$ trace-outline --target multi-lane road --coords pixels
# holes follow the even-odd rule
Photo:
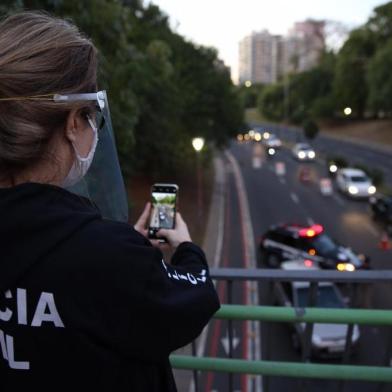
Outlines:
[[[382,233],[380,228],[373,222],[366,202],[349,200],[335,191],[332,196],[323,196],[319,189],[319,179],[327,176],[326,166],[321,162],[301,163],[294,160],[289,149],[282,148],[273,159],[263,162],[262,167],[254,166],[255,143],[251,142],[241,143],[233,142],[228,152],[223,158],[226,172],[225,207],[225,217],[221,267],[245,267],[249,254],[249,240],[257,247],[259,237],[273,224],[286,222],[307,224],[320,223],[330,235],[342,243],[351,247],[356,251],[370,256],[372,267],[376,269],[390,269],[392,265],[392,251],[383,251],[378,246]],[[290,328],[286,325],[273,323],[257,326],[258,330],[252,330],[247,323],[234,322],[234,357],[253,359],[258,355],[265,359],[285,361],[301,361],[301,356],[292,348]],[[235,375],[233,379],[234,391],[260,390],[279,391],[285,390],[296,391],[338,391],[338,383],[329,381],[304,381],[281,378],[260,379]],[[384,366],[391,360],[386,357],[388,346],[392,340],[391,331],[385,328],[361,327],[361,340],[356,355],[351,359],[351,363]],[[210,324],[206,341],[204,355],[223,357],[227,356],[228,336],[226,321],[217,320]],[[363,306],[390,309],[392,305],[392,285],[371,286]],[[199,391],[227,391],[229,380],[227,374],[209,373],[201,375]],[[255,290],[243,283],[234,284],[233,303],[250,303],[249,290]],[[378,391],[379,384],[353,383],[345,384],[345,391]],[[305,184],[299,181],[298,174],[303,165],[311,168],[313,182]],[[271,304],[272,298],[267,295],[266,285],[260,284],[258,290],[258,304]],[[360,147],[351,153],[353,157],[364,159],[369,164],[375,162],[375,158],[361,152],[364,147]],[[227,302],[226,285],[222,282],[217,282],[217,288],[223,303]],[[285,175],[276,174],[276,165],[279,161],[285,165]],[[244,222],[244,196],[249,212],[250,222]],[[244,238],[244,233],[253,233],[253,239]],[[240,169],[241,182],[239,185],[236,167]],[[250,225],[252,230],[245,230],[243,225]],[[389,386],[384,386],[384,391],[392,390]],[[346,150],[356,147],[351,144]],[[284,131],[280,130],[280,136],[284,136]],[[320,142],[325,150],[327,145]],[[343,143],[339,143],[341,153]],[[380,157],[380,165],[385,163]]]

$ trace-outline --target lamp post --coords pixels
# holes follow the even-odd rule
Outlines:
[[[201,222],[202,210],[203,206],[202,185],[202,175],[200,157],[200,153],[204,146],[205,141],[204,139],[200,137],[195,137],[197,138],[192,139],[192,145],[197,155],[197,192],[198,196],[197,199],[198,211],[198,215],[199,225]]]

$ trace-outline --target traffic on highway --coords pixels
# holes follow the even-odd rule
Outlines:
[[[260,125],[249,132],[239,135],[222,158],[225,173],[224,212],[224,232],[220,267],[253,267],[249,261],[253,256],[256,260],[254,267],[289,271],[298,270],[324,270],[354,273],[360,270],[390,269],[391,262],[389,230],[390,226],[391,199],[380,192],[366,173],[354,167],[342,166],[325,158],[331,153],[337,154],[336,144],[331,148],[329,143],[306,143],[281,126],[280,133]],[[324,363],[343,363],[379,366],[389,365],[391,358],[385,358],[392,340],[391,331],[386,328],[343,324],[314,324],[309,348],[304,347],[306,327],[303,323],[285,324],[273,322],[247,325],[235,320],[230,326],[225,320],[217,320],[211,323],[204,339],[204,355],[227,357],[229,333],[231,328],[233,356],[246,359],[265,359],[274,361],[308,361]],[[200,376],[199,391],[226,391],[233,385],[233,391],[283,391],[338,391],[341,384],[336,381],[307,380],[279,377],[250,377],[210,372]],[[232,303],[293,307],[298,310],[308,305],[311,291],[310,284],[305,282],[259,283],[256,288],[240,282],[233,283],[233,292],[229,294],[224,283],[219,280],[217,287],[220,297],[227,303],[230,295]],[[392,305],[391,285],[360,285],[325,282],[318,285],[314,306],[341,309],[362,307],[367,308],[390,309]],[[343,391],[377,391],[379,386],[375,383],[346,382]],[[357,148],[352,144],[336,141],[343,151]],[[348,327],[351,332],[350,351],[346,352]],[[369,166],[377,162],[370,154],[376,153],[369,149]],[[256,291],[257,299],[252,303],[252,291]],[[250,222],[246,223],[247,209]],[[339,182],[339,178],[345,179],[347,183]],[[303,355],[309,350],[309,358]],[[360,145],[358,152],[365,149]]]

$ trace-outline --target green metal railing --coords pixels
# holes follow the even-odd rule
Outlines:
[[[172,355],[170,359],[172,366],[177,369],[221,372],[272,376],[291,377],[331,379],[335,380],[356,381],[392,382],[392,369],[384,367],[366,366],[316,364],[287,362],[261,361],[251,361],[235,359],[229,359],[205,357],[201,358],[188,356]]]
[[[305,308],[293,308],[273,306],[256,306],[234,305],[222,305],[221,309],[214,315],[214,318],[222,319],[262,321],[287,322],[291,322],[295,323],[300,322],[322,323],[335,324],[351,324],[388,326],[392,326],[392,311],[388,310],[347,309]]]
[[[251,361],[235,359],[211,358],[206,357],[202,358],[188,356],[172,355],[170,359],[173,367],[179,369],[211,371],[276,376],[311,378],[384,382],[392,382],[392,368],[369,366],[333,365],[264,361]],[[288,322],[296,323],[301,322],[341,324],[379,325],[392,326],[392,312],[388,310],[338,309],[312,308],[292,308],[265,306],[223,305],[214,317],[219,319],[263,321]]]
[[[197,389],[197,371],[226,372],[229,376],[229,390],[233,388],[232,374],[236,373],[252,375],[341,380],[341,382],[347,381],[392,382],[392,367],[337,364],[314,364],[307,361],[301,362],[281,362],[265,360],[253,361],[238,359],[233,359],[233,348],[230,342],[229,358],[219,358],[173,355],[170,358],[172,366],[177,369],[193,370]],[[363,325],[392,326],[392,310],[356,309],[329,309],[312,307],[315,300],[310,300],[307,308],[279,307],[273,306],[223,305],[213,318],[228,320],[229,332],[229,338],[232,339],[232,321],[236,320],[251,321],[299,323],[307,323],[306,337],[308,349],[313,327],[307,328],[315,323],[348,324],[346,348],[344,361],[348,358],[346,354],[350,352],[353,324]],[[269,286],[284,281],[305,281],[310,282],[310,291],[314,294],[319,282],[335,282],[353,285],[392,282],[392,270],[360,271],[353,273],[348,273],[333,271],[293,271],[254,269],[235,269],[224,268],[211,270],[211,275],[214,279],[227,281],[228,298],[230,303],[232,296],[232,282],[237,281],[251,281],[264,282]],[[195,345],[192,351],[195,355]],[[358,290],[353,290],[354,295]]]

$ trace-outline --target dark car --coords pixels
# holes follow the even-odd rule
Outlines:
[[[340,271],[354,271],[358,269],[365,269],[369,268],[369,258],[364,255],[354,253],[350,248],[342,246],[336,242],[324,232],[324,228],[320,225],[307,226],[292,224],[285,224],[271,227],[260,240],[259,249],[259,262],[273,268],[279,268],[282,261],[297,259],[309,259],[318,264],[320,268],[331,269],[336,269]]]
[[[382,225],[388,233],[388,234],[392,235],[392,196],[377,196],[371,197],[369,201],[372,209],[374,219],[382,224]]]

